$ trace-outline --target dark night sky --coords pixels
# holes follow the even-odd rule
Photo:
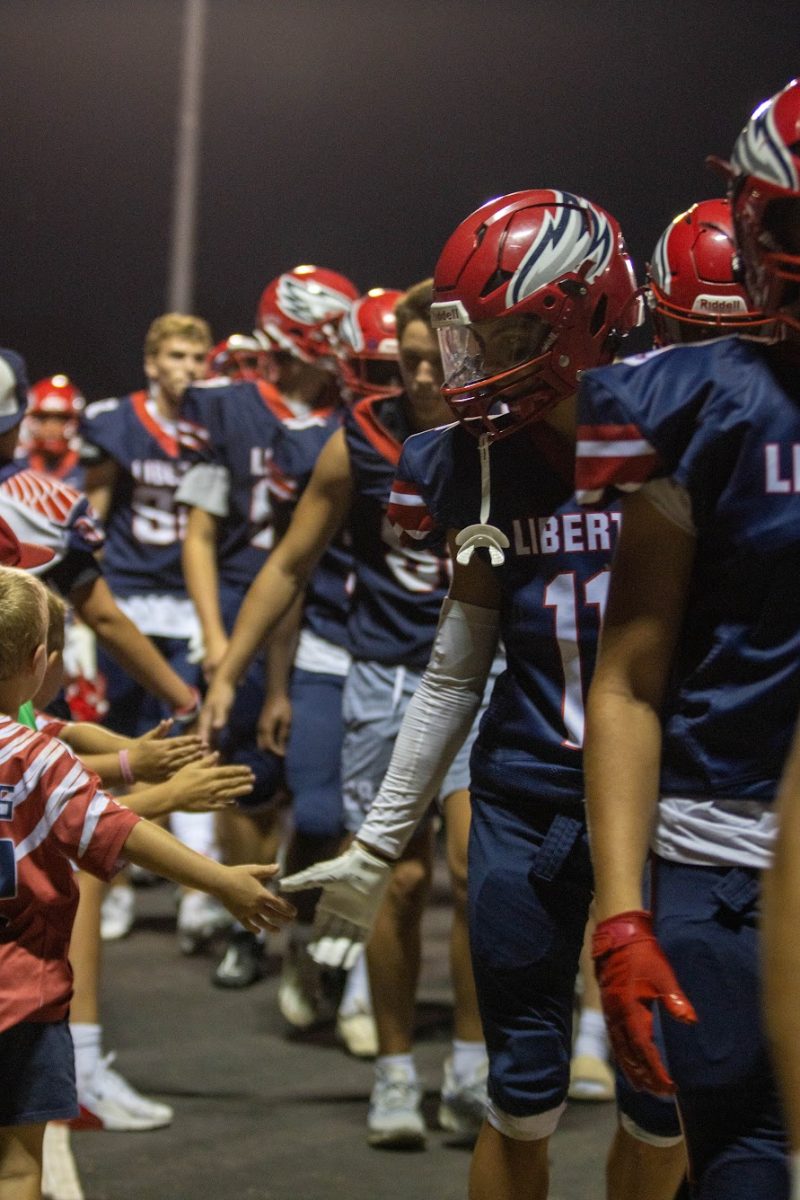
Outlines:
[[[640,270],[662,228],[676,211],[721,189],[703,163],[707,152],[726,154],[754,104],[783,85],[800,67],[800,22],[796,3],[753,0],[241,0],[209,0],[202,174],[195,309],[210,319],[216,336],[250,328],[260,291],[270,278],[299,261],[314,261],[348,273],[359,286],[404,286],[430,273],[444,240],[461,218],[489,196],[523,187],[554,186],[579,192],[603,204],[619,218]],[[182,0],[2,0],[3,67],[0,75],[3,256],[0,340],[26,354],[32,379],[64,369],[93,397],[141,385],[140,349],[146,325],[165,305]]]

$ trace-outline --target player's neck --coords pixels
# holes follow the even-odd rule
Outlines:
[[[182,401],[182,396],[174,397],[165,392],[161,387],[156,387],[151,391],[151,396],[157,412],[160,417],[167,421],[173,422],[177,420],[179,415]]]

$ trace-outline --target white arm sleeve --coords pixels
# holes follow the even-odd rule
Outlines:
[[[401,854],[439,788],[449,766],[468,733],[480,704],[499,638],[499,613],[495,610],[447,599],[444,603],[429,663],[406,710],[383,783],[356,836],[359,841],[394,859]]]
[[[176,492],[176,501],[201,509],[218,518],[228,516],[229,508],[230,475],[228,469],[219,464],[199,463],[189,469],[181,480]]]

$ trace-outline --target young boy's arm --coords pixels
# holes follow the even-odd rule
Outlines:
[[[113,787],[130,783],[126,769],[136,782],[159,783],[167,779],[188,763],[199,760],[204,754],[204,746],[195,734],[166,739],[172,721],[166,720],[139,738],[128,738],[89,722],[66,722],[55,734],[70,747],[92,771],[98,774],[105,786]],[[127,756],[127,760],[120,759],[120,752]]]
[[[295,909],[286,900],[269,892],[262,882],[274,877],[279,869],[276,864],[266,865],[224,866],[189,849],[165,830],[141,819],[129,832],[122,851],[124,857],[144,868],[182,885],[204,891],[216,897],[246,929],[254,933],[262,929],[274,932],[295,917]]]

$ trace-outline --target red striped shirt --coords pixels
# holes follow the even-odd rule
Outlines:
[[[122,848],[138,817],[102,791],[97,777],[86,770],[66,746],[46,734],[28,729],[6,716],[0,716],[0,1031],[23,1021],[57,1021],[67,1015],[72,988],[67,952],[78,899],[72,862],[105,880],[118,870]]]

